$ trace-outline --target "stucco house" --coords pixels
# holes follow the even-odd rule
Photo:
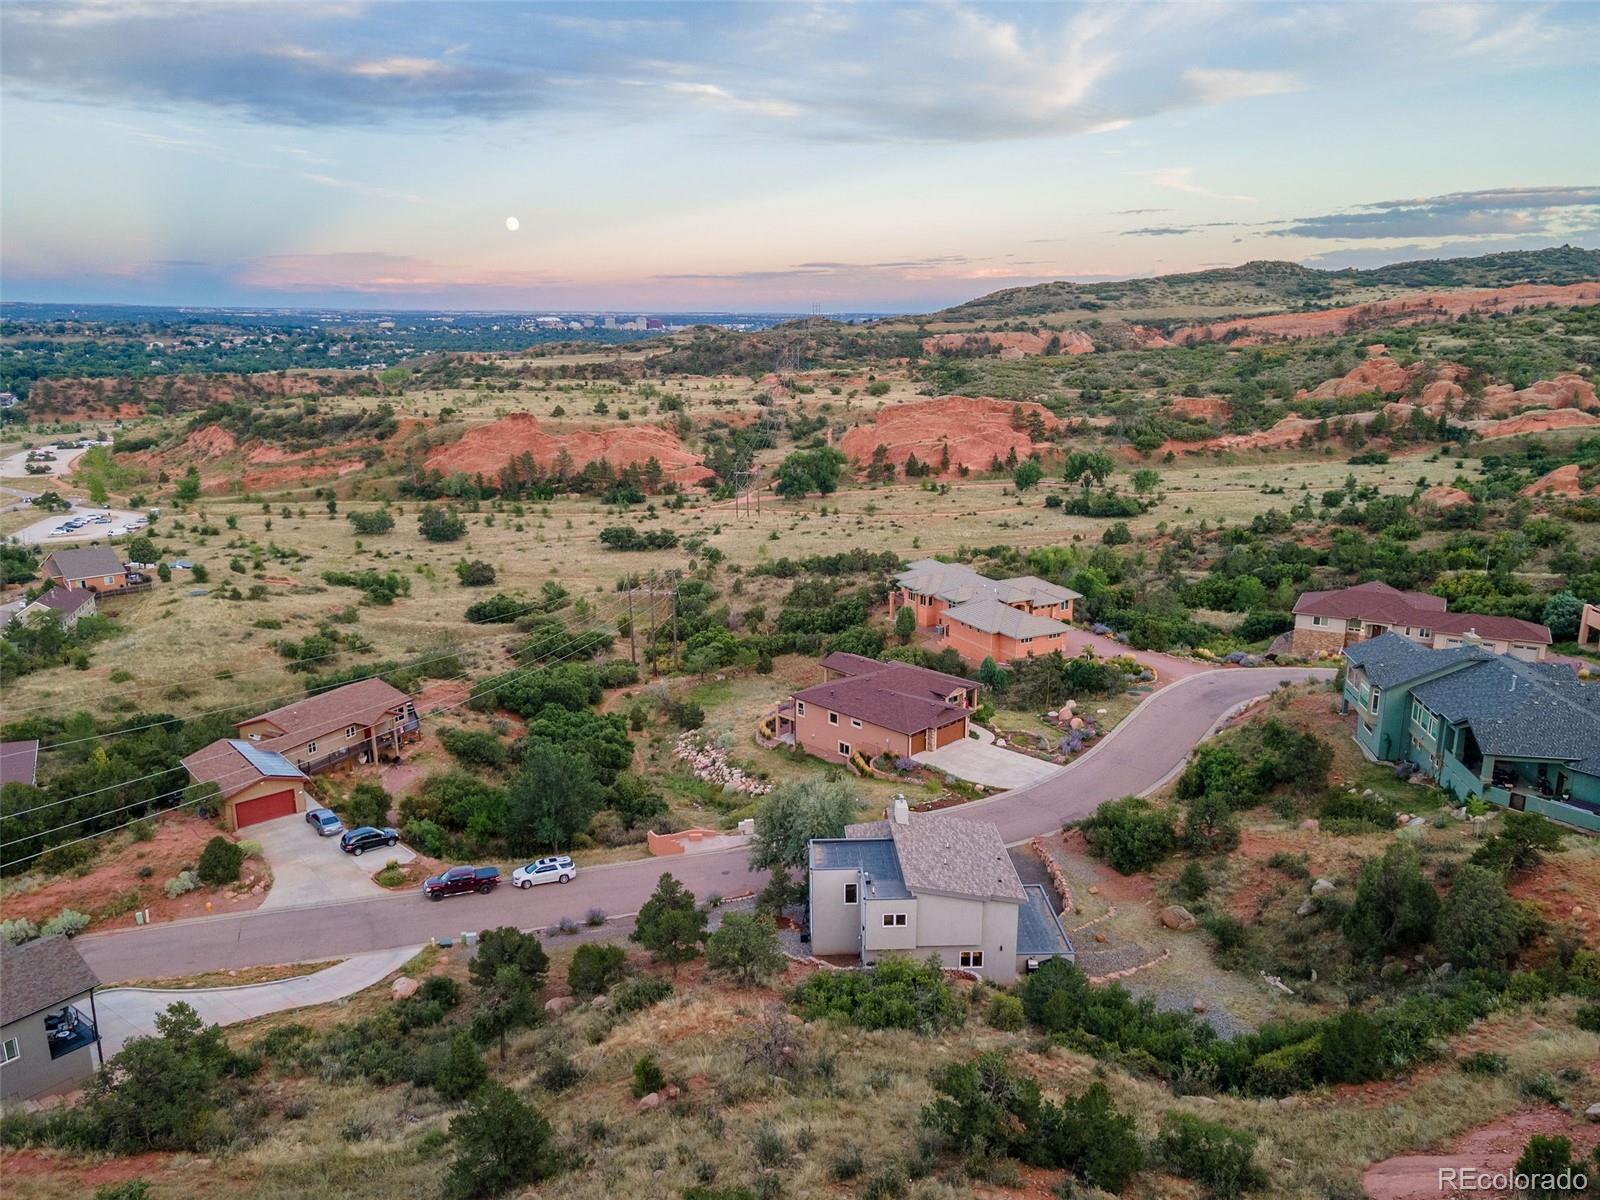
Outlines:
[[[995,825],[942,814],[911,814],[904,797],[898,797],[885,820],[847,827],[845,838],[810,841],[808,921],[812,952],[819,956],[848,956],[870,967],[884,954],[901,953],[923,958],[934,954],[946,968],[965,970],[1003,984],[1052,957],[1075,959],[1073,948],[1041,884],[1022,885]]]
[[[1581,683],[1565,664],[1527,661],[1470,643],[1448,649],[1429,649],[1391,631],[1345,649],[1344,709],[1354,713],[1354,739],[1370,758],[1409,762],[1461,799],[1476,797],[1514,810],[1535,812],[1576,827],[1600,833],[1600,689]]]
[[[93,994],[100,981],[68,938],[58,935],[16,945],[0,943],[0,1101],[13,1103],[73,1090],[103,1065]]]
[[[263,821],[307,811],[307,775],[282,755],[241,739],[219,739],[183,759],[182,763],[195,783],[217,783],[222,801],[224,826],[232,831]]]
[[[355,757],[364,762],[377,762],[381,756],[399,757],[402,745],[418,736],[419,720],[411,697],[380,679],[368,679],[340,687],[237,723],[239,737],[285,757],[308,775]]]
[[[1532,661],[1544,661],[1552,639],[1547,626],[1515,618],[1485,614],[1448,612],[1444,598],[1416,591],[1401,591],[1377,580],[1347,588],[1302,593],[1293,610],[1295,622],[1291,637],[1291,652],[1300,655],[1337,655],[1348,646],[1391,632],[1429,648],[1446,649],[1472,642],[1494,652]]]
[[[46,619],[55,619],[67,630],[73,629],[82,617],[96,615],[96,592],[89,588],[70,588],[56,585],[40,596],[23,610],[21,616],[23,620]]]
[[[116,592],[125,588],[130,584],[129,572],[116,550],[107,546],[92,546],[87,548],[59,550],[47,555],[41,565],[41,573],[58,585],[70,589],[86,588],[96,592]]]
[[[970,711],[976,706],[979,682],[899,662],[881,662],[864,656],[835,652],[822,660],[824,682],[795,693],[776,713],[778,735],[818,758],[845,763],[857,752],[869,760],[883,753],[903,758],[966,738]]]
[[[915,610],[918,628],[932,628],[941,624],[943,614],[950,608],[984,600],[993,600],[1028,614],[1063,621],[1072,621],[1074,600],[1082,598],[1080,593],[1033,576],[1022,576],[999,580],[989,579],[966,565],[929,558],[914,561],[896,576],[889,597],[891,619],[900,607],[910,606]]]

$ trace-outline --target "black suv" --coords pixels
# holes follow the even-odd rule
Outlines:
[[[367,850],[381,846],[394,847],[398,841],[398,832],[392,828],[379,829],[371,826],[365,826],[344,833],[340,840],[341,850],[359,856]]]

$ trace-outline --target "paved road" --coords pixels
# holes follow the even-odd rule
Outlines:
[[[534,930],[568,917],[578,920],[593,906],[613,916],[634,914],[648,897],[661,873],[669,870],[698,896],[731,895],[762,886],[766,875],[748,869],[746,851],[742,848],[587,868],[570,885],[547,885],[524,892],[505,887],[486,897],[475,894],[431,904],[415,893],[306,907],[223,915],[80,937],[76,945],[104,982],[218,970],[336,956],[414,944],[427,938],[511,924]],[[1058,829],[1063,822],[1087,816],[1103,801],[1156,788],[1181,768],[1193,746],[1233,709],[1283,683],[1332,678],[1329,669],[1208,670],[1157,691],[1097,746],[1048,781],[964,805],[960,813],[994,821],[1009,844]]]

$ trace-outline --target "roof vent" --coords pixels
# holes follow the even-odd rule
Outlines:
[[[897,794],[894,798],[891,810],[893,823],[900,825],[909,825],[909,807],[908,802],[904,794]]]

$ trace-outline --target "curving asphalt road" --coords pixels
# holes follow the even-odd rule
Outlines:
[[[653,859],[587,868],[570,885],[548,885],[525,892],[504,886],[487,897],[470,895],[439,903],[425,902],[417,892],[293,908],[215,916],[79,937],[76,945],[103,982],[188,974],[346,955],[410,945],[435,937],[506,925],[537,930],[567,917],[579,920],[593,907],[618,917],[635,914],[667,869],[700,897],[737,894],[764,885],[766,873],[749,870],[746,850],[741,847],[668,859]],[[964,805],[959,813],[994,821],[1008,844],[1059,829],[1064,822],[1087,816],[1106,800],[1155,789],[1182,768],[1191,749],[1237,707],[1268,693],[1280,683],[1333,678],[1328,669],[1264,668],[1216,670],[1189,676],[1155,692],[1101,742],[1058,773],[1042,782]]]

